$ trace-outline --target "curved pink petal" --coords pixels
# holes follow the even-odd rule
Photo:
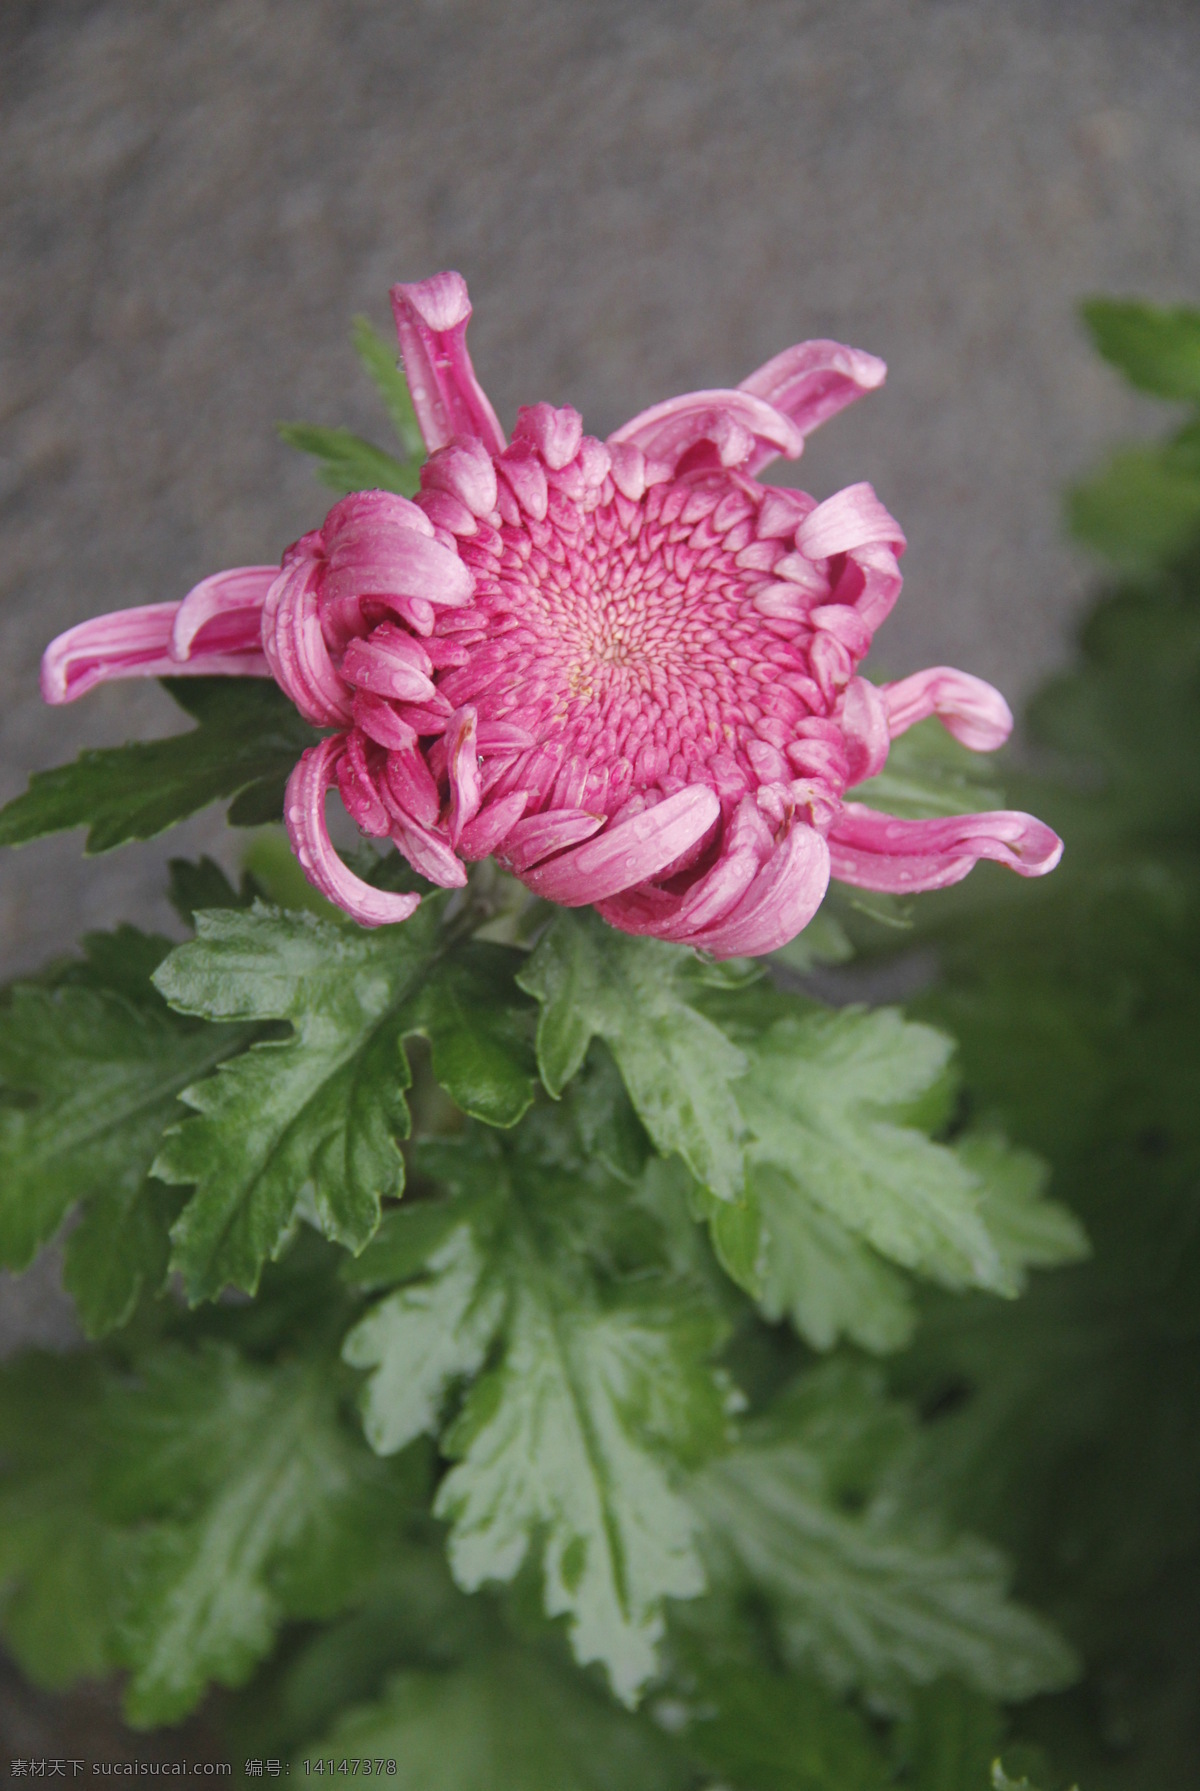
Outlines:
[[[882,689],[862,677],[855,677],[847,684],[838,714],[846,760],[846,784],[855,784],[876,774],[886,762],[893,731],[889,727],[889,709]],[[811,770],[811,766],[789,750],[789,756],[798,769]]]
[[[358,688],[353,697],[353,718],[356,725],[370,738],[390,751],[406,752],[416,745],[417,737],[416,731],[399,717],[390,701]]]
[[[356,638],[350,641],[342,658],[340,675],[357,688],[387,699],[420,703],[435,695],[436,687],[431,676],[433,668],[429,659],[412,636],[393,624],[384,623],[376,627],[368,639]]]
[[[581,446],[583,432],[581,414],[571,406],[555,407],[543,401],[534,405],[520,407],[514,431],[514,439],[528,439],[535,445],[546,465],[553,470],[563,469],[574,459]]]
[[[858,803],[846,803],[828,839],[834,878],[875,891],[904,894],[945,887],[963,878],[980,858],[990,858],[1028,877],[1044,876],[1058,864],[1063,849],[1062,842],[1049,826],[1020,811],[997,811],[928,820],[901,820]]]
[[[365,927],[406,921],[420,904],[419,894],[378,891],[351,872],[336,854],[329,837],[324,814],[325,796],[336,778],[337,766],[344,747],[343,737],[334,736],[305,751],[289,779],[285,801],[285,818],[293,849],[311,884]]]
[[[841,410],[882,385],[886,377],[886,364],[878,357],[830,340],[818,339],[797,344],[771,359],[740,383],[740,388],[762,399],[791,419],[803,438]],[[763,450],[744,470],[754,473],[775,456]]]
[[[534,866],[554,854],[590,838],[604,826],[604,816],[577,808],[562,808],[542,812],[516,822],[505,841],[503,859],[517,875],[524,876]]]
[[[250,566],[227,570],[204,579],[179,604],[172,630],[170,648],[173,657],[183,662],[195,653],[218,650],[261,654],[261,617],[266,594],[279,572],[279,566]]]
[[[983,680],[950,667],[931,667],[907,678],[880,686],[880,694],[886,706],[890,736],[895,739],[921,720],[936,715],[954,738],[971,750],[982,752],[997,750],[1009,737],[1013,724],[1012,712],[1000,692]]]
[[[594,903],[663,873],[714,826],[720,815],[720,803],[714,791],[705,785],[692,785],[608,829],[598,837],[543,864],[526,874],[523,880],[537,894],[568,907]]]
[[[798,821],[762,868],[736,907],[712,926],[695,930],[686,941],[718,958],[761,955],[777,949],[801,932],[817,911],[826,892],[830,875],[830,852],[824,838],[814,829]]]
[[[342,531],[329,551],[329,564],[322,592],[324,602],[331,605],[356,604],[364,597],[377,597],[385,601],[392,596],[419,597],[432,604],[461,607],[469,602],[475,584],[469,569],[448,547],[408,527],[375,533]]]
[[[467,881],[467,870],[449,844],[439,833],[418,824],[414,819],[396,815],[393,810],[392,838],[403,855],[417,872],[439,886],[449,888],[464,887]]]
[[[500,848],[523,813],[528,801],[528,792],[519,791],[483,806],[473,820],[464,827],[458,845],[458,851],[466,860],[473,861],[489,856]]]
[[[604,920],[626,932],[657,937],[672,941],[688,941],[693,933],[721,918],[741,899],[760,869],[761,855],[749,845],[736,850],[724,849],[714,865],[682,896],[653,886],[636,887],[596,905]]]
[[[436,825],[440,812],[440,800],[437,784],[421,752],[415,746],[408,750],[393,751],[388,754],[384,776],[387,792],[396,804],[396,813],[425,827]]]
[[[803,450],[803,437],[791,420],[762,399],[739,389],[714,389],[686,394],[651,407],[623,425],[608,438],[609,447],[635,445],[649,458],[673,468],[700,443],[711,442],[716,445],[721,466],[744,468],[758,454],[796,458]]]
[[[352,720],[352,693],[332,663],[320,625],[317,590],[321,569],[319,561],[300,557],[284,567],[268,590],[263,610],[262,625],[263,646],[274,677],[306,719],[318,725],[341,726]]]
[[[422,493],[439,492],[458,500],[474,518],[489,517],[495,508],[497,499],[497,482],[494,464],[485,444],[476,437],[454,439],[429,457],[420,470]]]
[[[430,453],[444,446],[456,435],[478,437],[492,454],[501,452],[507,444],[495,413],[475,375],[464,338],[472,310],[464,278],[449,270],[421,282],[393,286],[391,296],[402,359],[422,437]]]
[[[447,756],[446,768],[450,791],[448,823],[451,844],[457,848],[462,832],[479,811],[482,797],[478,758],[477,727],[477,711],[468,704],[452,716],[444,736]]]
[[[856,611],[873,633],[889,615],[900,593],[903,581],[897,561],[897,551],[885,543],[872,543],[851,550],[834,595],[841,602],[853,602]]]
[[[180,662],[171,652],[172,632],[180,604],[165,603],[115,612],[84,622],[56,637],[44,652],[41,668],[41,693],[47,704],[72,702],[102,682],[132,677],[169,677],[216,675],[269,677],[272,670],[260,649],[234,650],[216,649]]]
[[[358,729],[352,729],[342,737],[346,747],[337,765],[337,782],[344,806],[360,830],[374,837],[382,837],[390,832],[391,816],[378,791],[376,780],[367,761],[368,740]]]
[[[333,554],[339,543],[370,538],[382,529],[406,528],[432,538],[433,529],[427,517],[414,501],[398,493],[377,489],[368,489],[350,493],[335,504],[328,513],[320,531],[325,549]]]
[[[879,500],[869,482],[861,482],[840,491],[816,506],[802,522],[796,533],[796,544],[800,552],[812,560],[823,559],[870,545],[883,544],[899,555],[906,543],[903,531]]]

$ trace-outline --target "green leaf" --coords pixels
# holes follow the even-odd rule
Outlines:
[[[174,1007],[190,1014],[290,1022],[292,1036],[260,1042],[213,1078],[185,1089],[184,1098],[196,1113],[168,1136],[154,1170],[164,1181],[197,1186],[174,1230],[174,1264],[185,1274],[191,1299],[210,1297],[227,1282],[253,1290],[263,1261],[282,1249],[299,1215],[311,1218],[326,1236],[359,1250],[379,1223],[380,1200],[403,1190],[403,1164],[398,1141],[408,1134],[406,1034],[421,1032],[431,1039],[435,1072],[464,1111],[510,1126],[531,1098],[531,1054],[518,1012],[521,1003],[508,975],[516,956],[499,947],[466,947],[454,963],[439,962],[438,899],[431,899],[404,926],[354,931],[312,916],[265,908],[200,914],[196,940],[174,951],[155,979]]]
[[[263,1261],[283,1247],[303,1198],[324,1234],[353,1249],[362,1247],[378,1222],[381,1199],[403,1188],[403,1164],[397,1140],[407,1134],[409,1070],[401,1044],[407,998],[416,990],[435,950],[436,912],[427,904],[404,927],[352,932],[308,914],[286,914],[257,905],[252,911],[214,911],[197,916],[197,938],[168,957],[155,980],[174,1008],[215,1019],[288,1020],[292,1036],[259,1043],[211,1079],[188,1086],[183,1097],[196,1112],[166,1139],[154,1172],[170,1183],[195,1184],[196,1191],[174,1229],[175,1264],[185,1276],[192,1300],[214,1296],[227,1282],[254,1290]]]
[[[1068,527],[1078,541],[1118,566],[1138,572],[1169,563],[1182,554],[1200,529],[1200,468],[1193,454],[1182,456],[1166,447],[1122,449],[1099,474],[1070,488],[1066,507]]]
[[[877,1355],[899,1350],[909,1342],[916,1321],[908,1282],[826,1209],[806,1198],[794,1179],[766,1162],[753,1171],[752,1186],[762,1226],[757,1251],[761,1266],[759,1303],[765,1317],[773,1321],[786,1317],[812,1348],[828,1351],[842,1336]]]
[[[277,424],[277,433],[285,443],[314,457],[318,460],[317,477],[341,497],[355,491],[379,489],[396,492],[411,498],[419,488],[419,468],[379,448],[349,430],[298,423]]]
[[[130,1672],[125,1701],[126,1717],[137,1727],[177,1721],[198,1702],[209,1682],[240,1685],[270,1648],[283,1616],[327,1616],[352,1598],[384,1550],[395,1494],[378,1462],[339,1425],[335,1385],[324,1363],[293,1361],[269,1369],[250,1365],[229,1349],[211,1345],[194,1352],[159,1345],[139,1386],[117,1386],[106,1401],[97,1497],[110,1520],[136,1527],[136,1558],[128,1573],[121,1604],[120,1654]]]
[[[1020,1293],[1027,1283],[1027,1269],[1053,1267],[1086,1259],[1090,1252],[1087,1235],[1076,1216],[1060,1203],[1043,1198],[1049,1175],[1048,1165],[1032,1153],[1014,1149],[998,1134],[978,1133],[962,1138],[954,1148],[959,1159],[977,1179],[982,1189],[981,1213],[990,1236],[999,1253],[1009,1289]]]
[[[859,1687],[901,1708],[907,1688],[949,1673],[1000,1699],[1021,1699],[1068,1684],[1077,1675],[1073,1655],[1048,1625],[1007,1598],[1005,1563],[995,1550],[971,1537],[948,1534],[929,1509],[907,1510],[889,1485],[889,1470],[902,1461],[909,1445],[903,1411],[886,1405],[875,1377],[848,1364],[832,1364],[804,1378],[770,1415],[749,1426],[735,1450],[705,1467],[695,1482],[695,1497],[724,1553],[714,1570],[727,1586],[748,1585],[772,1609],[778,1647],[794,1670],[815,1670],[835,1691]]]
[[[399,1289],[375,1305],[345,1340],[344,1359],[358,1369],[373,1370],[363,1401],[364,1428],[370,1445],[382,1455],[396,1452],[420,1434],[436,1433],[446,1390],[454,1380],[476,1374],[505,1315],[505,1288],[488,1274],[490,1263],[473,1226],[464,1215],[426,1256],[424,1277]],[[419,1228],[428,1236],[430,1207],[420,1206],[390,1215],[389,1254],[394,1264],[398,1259],[396,1232]]]
[[[511,1289],[503,1361],[475,1385],[443,1446],[457,1464],[441,1484],[435,1511],[453,1524],[449,1547],[454,1577],[467,1590],[513,1577],[535,1539],[540,1540],[547,1615],[567,1615],[572,1645],[579,1663],[603,1662],[617,1696],[630,1704],[657,1668],[662,1599],[695,1597],[705,1583],[695,1548],[695,1521],[662,1460],[723,1432],[722,1400],[705,1360],[717,1340],[711,1316],[654,1287],[632,1288],[603,1307],[568,1299],[535,1258],[521,1264],[520,1278]]]
[[[0,1261],[23,1269],[79,1200],[89,1203],[86,1218],[68,1246],[67,1275],[86,1326],[93,1335],[124,1321],[142,1286],[158,1286],[165,1270],[162,1225],[171,1196],[146,1181],[165,1129],[179,1112],[178,1098],[185,1087],[246,1043],[244,1028],[198,1026],[173,1016],[147,982],[139,1001],[104,987],[67,982],[57,987],[16,986],[0,1025],[0,1075],[10,1095],[0,1112]],[[121,938],[140,968],[160,954],[162,942],[153,942],[147,955],[143,938],[127,928]],[[115,961],[108,974],[123,974]],[[88,975],[101,975],[94,962]]]
[[[1005,807],[1003,790],[992,780],[989,761],[959,744],[934,717],[920,723],[892,743],[884,770],[853,788],[852,798],[888,813],[907,818],[933,818]]]
[[[32,775],[28,790],[0,810],[0,845],[18,845],[52,833],[88,825],[86,852],[92,856],[133,840],[151,838],[219,799],[234,798],[228,819],[235,824],[253,825],[281,817],[285,782],[303,750],[319,738],[273,681],[246,678],[163,679],[164,687],[200,724],[189,733],[110,749],[84,751],[74,763]]]
[[[304,1761],[322,1758],[395,1759],[397,1770],[388,1780],[399,1791],[560,1791],[686,1791],[691,1771],[650,1724],[624,1714],[590,1690],[578,1675],[568,1674],[529,1650],[513,1646],[472,1663],[442,1672],[404,1672],[393,1677],[379,1703],[348,1712],[320,1745],[304,1749],[293,1765],[301,1773]]]
[[[739,1087],[739,1097],[752,1137],[748,1153],[753,1164],[770,1166],[777,1172],[769,1194],[775,1236],[783,1236],[791,1222],[786,1193],[792,1189],[798,1226],[814,1205],[884,1256],[952,1285],[1005,1286],[1004,1264],[981,1215],[978,1183],[963,1162],[910,1123],[915,1103],[942,1084],[952,1041],[931,1028],[904,1022],[897,1011],[848,1009],[775,1021],[752,1051],[753,1071]],[[798,1242],[788,1249],[793,1259],[804,1246]]]
[[[455,1578],[465,1591],[512,1579],[532,1552],[542,1565],[546,1614],[566,1617],[577,1659],[602,1662],[618,1694],[629,1703],[656,1668],[664,1597],[692,1597],[704,1584],[695,1546],[696,1519],[676,1488],[684,1467],[725,1444],[727,1391],[708,1361],[722,1334],[721,1317],[689,1287],[648,1273],[643,1251],[641,1280],[617,1280],[612,1275],[614,1241],[630,1221],[647,1222],[631,1189],[570,1157],[554,1160],[563,1120],[553,1109],[545,1137],[528,1120],[518,1133],[477,1144],[474,1136],[420,1154],[423,1169],[442,1159],[457,1196],[390,1223],[351,1274],[373,1283],[389,1261],[410,1279],[368,1313],[346,1341],[347,1359],[375,1370],[364,1394],[368,1434],[379,1448],[399,1448],[420,1427],[436,1430],[447,1387],[487,1364],[441,1442],[456,1464],[441,1484],[435,1511],[452,1524],[448,1550]]]
[[[701,1676],[699,1695],[703,1714],[690,1722],[685,1732],[686,1744],[709,1769],[744,1791],[885,1791],[891,1778],[860,1716],[837,1703],[817,1682],[720,1662]]]
[[[1141,301],[1094,298],[1081,305],[1081,312],[1097,350],[1137,388],[1165,398],[1200,402],[1200,310],[1187,307],[1160,308]]]
[[[224,871],[211,857],[204,855],[197,862],[175,857],[168,861],[168,900],[186,926],[192,927],[196,912],[202,909],[248,907],[264,894],[252,875],[243,875],[240,888],[235,888]]]
[[[535,1087],[532,1012],[521,999],[515,978],[527,955],[513,948],[484,942],[462,944],[436,966],[415,1002],[408,1029],[429,1039],[435,1077],[465,1113],[499,1127],[513,1127],[532,1103]]]
[[[405,375],[398,361],[395,347],[379,334],[366,316],[359,314],[354,317],[352,325],[352,341],[361,363],[379,391],[408,460],[423,460],[426,452]]]
[[[740,1117],[731,1084],[746,1072],[746,1056],[689,999],[701,990],[703,973],[690,951],[658,941],[632,938],[609,928],[590,912],[560,912],[518,980],[543,1005],[537,1032],[538,1061],[546,1088],[556,1098],[581,1066],[592,1037],[601,1036],[617,1062],[639,1117],[660,1152],[678,1152],[696,1177],[722,1199],[735,1200],[743,1185]]]
[[[181,1200],[175,1192],[146,1177],[131,1198],[118,1178],[87,1200],[81,1219],[67,1240],[63,1272],[63,1285],[72,1297],[85,1334],[96,1339],[128,1323],[143,1293],[159,1292],[167,1279],[170,1251],[170,1229],[178,1215]]]

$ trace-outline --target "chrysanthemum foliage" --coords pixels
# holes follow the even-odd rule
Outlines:
[[[1020,1783],[1174,1789],[1193,1703],[1168,1672],[1160,1689],[1130,1599],[1147,1579],[1177,1654],[1196,1536],[1181,1489],[1195,1454],[1189,1076],[1194,791],[1161,778],[1194,727],[1194,574],[1177,560],[1100,611],[1080,675],[1041,701],[1042,732],[1100,765],[1083,795],[1047,781],[1033,797],[1079,851],[1041,896],[1000,875],[911,912],[895,892],[956,881],[982,854],[1029,873],[1051,867],[1057,836],[984,783],[974,754],[1005,731],[996,693],[946,668],[879,690],[858,673],[857,616],[896,593],[894,525],[874,499],[770,513],[754,468],[876,378],[877,362],[830,344],[737,390],[672,401],[590,448],[568,413],[538,406],[507,446],[466,359],[456,288],[396,301],[417,410],[384,344],[360,319],[355,341],[401,435],[399,456],[337,430],[288,426],[347,503],[278,567],[220,575],[186,600],[76,629],[47,661],[63,692],[137,668],[162,671],[194,728],[40,773],[0,817],[6,844],[86,824],[91,852],[150,836],[219,799],[236,825],[289,822],[307,882],[275,832],[256,835],[238,884],[213,862],[173,862],[174,940],[120,928],[8,992],[0,1035],[0,1259],[18,1271],[56,1239],[87,1343],[66,1358],[29,1352],[0,1378],[0,1576],[6,1644],[39,1683],[118,1674],[130,1724],[175,1724],[206,1700],[234,1758],[395,1760],[394,1782],[417,1791],[973,1791]],[[700,726],[664,745],[625,708],[628,664],[587,606],[659,556],[677,582],[664,639],[698,642]],[[1195,317],[1097,308],[1100,344],[1147,385],[1185,378]],[[932,943],[945,969],[914,1015],[840,1000],[839,963]],[[698,577],[716,566],[726,643],[771,621],[778,687],[693,628]],[[1077,1678],[1117,1662],[1136,1738],[1114,1767]],[[334,783],[369,841],[335,856],[322,814]],[[669,653],[654,714],[678,719]]]

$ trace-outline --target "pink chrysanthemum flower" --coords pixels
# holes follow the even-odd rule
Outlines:
[[[275,567],[242,568],[207,579],[181,603],[124,612],[73,628],[47,650],[42,683],[48,701],[68,701],[105,677],[217,672],[273,676],[311,722],[334,731],[302,757],[287,789],[286,826],[310,881],[367,926],[407,919],[420,899],[368,887],[335,854],[325,825],[325,796],[333,785],[365,834],[390,838],[421,875],[444,887],[464,884],[467,863],[492,854],[536,893],[566,906],[593,905],[616,928],[698,946],[719,957],[767,953],[795,936],[818,910],[830,876],[874,890],[908,892],[948,886],[986,856],[1029,876],[1050,871],[1062,852],[1054,832],[1027,814],[1005,811],[926,821],[893,819],[846,797],[885,763],[891,739],[931,714],[974,750],[997,748],[1012,727],[1005,699],[978,679],[943,666],[879,687],[856,672],[899,592],[903,533],[865,483],[824,500],[758,483],[755,475],[775,456],[799,457],[807,433],[884,380],[882,361],[830,341],[800,343],[732,389],[692,393],[648,409],[602,442],[584,434],[576,411],[542,404],[522,409],[510,444],[475,377],[464,340],[471,309],[463,278],[450,272],[392,292],[403,361],[429,455],[415,502],[377,490],[348,496]]]

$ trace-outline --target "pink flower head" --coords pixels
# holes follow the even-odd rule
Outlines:
[[[303,756],[289,784],[285,819],[311,882],[365,925],[406,919],[420,897],[375,891],[351,873],[331,847],[323,808],[332,785],[363,832],[392,840],[421,875],[444,887],[464,884],[467,863],[492,854],[536,893],[564,906],[591,904],[616,928],[702,947],[718,957],[767,953],[800,932],[820,906],[830,875],[873,890],[907,892],[947,886],[986,856],[1029,876],[1050,871],[1062,853],[1058,837],[1031,816],[1007,811],[921,822],[895,819],[845,797],[885,764],[891,739],[930,714],[976,751],[998,747],[1012,726],[1005,700],[982,681],[943,666],[879,687],[856,671],[899,592],[903,533],[865,482],[824,500],[759,483],[755,475],[775,456],[799,457],[807,432],[884,381],[882,361],[830,341],[805,342],[780,354],[735,388],[695,392],[650,408],[602,442],[584,434],[576,411],[541,403],[522,409],[510,444],[477,381],[464,342],[471,309],[462,277],[446,273],[391,293],[404,363],[429,456],[415,501],[375,490],[348,496],[274,568],[245,568],[207,580],[181,603],[114,615],[69,631],[47,650],[43,686],[49,701],[68,700],[104,677],[221,670],[273,676],[309,721],[333,731]]]

